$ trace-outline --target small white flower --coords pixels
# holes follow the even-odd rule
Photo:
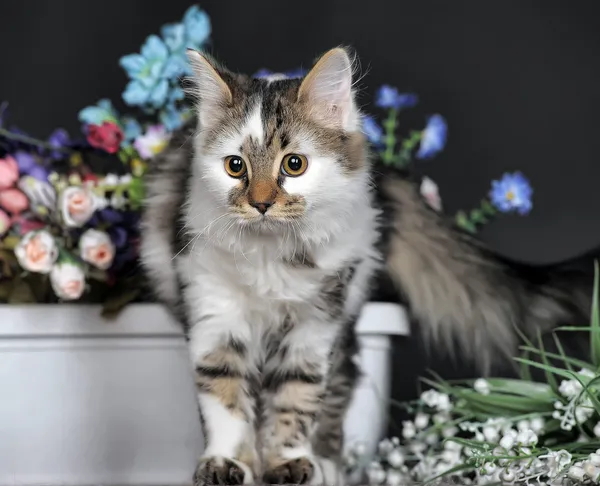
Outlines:
[[[590,378],[595,378],[596,375],[592,370],[583,368],[579,370],[580,371],[577,373]]]
[[[417,429],[423,429],[427,427],[429,423],[429,416],[423,413],[419,413],[415,416],[414,423]]]
[[[406,479],[404,475],[399,471],[390,468],[387,472],[385,479],[385,484],[388,486],[401,486],[406,484]]]
[[[585,477],[585,472],[582,466],[581,466],[579,462],[578,465],[574,465],[570,467],[567,474],[569,478],[574,480],[577,481],[583,481]]]
[[[510,470],[505,470],[500,473],[500,478],[503,482],[507,483],[511,483],[515,481],[516,477],[516,475],[514,471]]]
[[[600,466],[600,454],[597,453],[593,453],[589,455],[589,462],[596,466]]]
[[[475,381],[473,386],[475,390],[479,393],[483,395],[488,395],[490,392],[490,385],[488,381],[484,379],[480,378]]]
[[[403,424],[402,436],[406,439],[410,439],[416,436],[416,429],[414,423],[410,421],[404,421]]]
[[[378,446],[378,450],[380,455],[384,456],[390,453],[394,448],[394,446],[390,440],[386,438],[380,442]]]
[[[498,441],[499,435],[499,431],[496,427],[492,426],[484,426],[482,430],[483,434],[484,437],[486,442],[496,443]]]
[[[91,190],[85,187],[77,187],[71,186],[62,191],[59,202],[59,206],[64,223],[69,227],[81,227],[91,218],[96,209],[99,209],[99,198],[95,197]]]
[[[575,398],[582,390],[582,385],[578,381],[574,380],[563,380],[559,387],[559,392],[565,397],[569,399]]]
[[[119,183],[124,185],[129,184],[132,180],[132,175],[130,174],[125,174],[119,178]]]
[[[448,422],[450,419],[449,415],[446,413],[438,413],[433,416],[433,422],[436,424],[440,424]]]
[[[437,444],[439,441],[439,437],[437,433],[429,432],[425,437],[425,439],[424,439],[427,444],[431,446]]]
[[[24,235],[15,248],[14,252],[19,264],[22,268],[31,272],[46,274],[50,272],[54,264],[58,257],[58,249],[54,239],[50,233],[44,230],[30,231]]]
[[[398,468],[403,465],[405,460],[404,456],[400,450],[396,448],[396,449],[392,450],[387,456],[387,462],[393,467]]]
[[[100,269],[105,270],[109,268],[113,262],[115,254],[115,247],[107,233],[93,229],[88,229],[81,237],[79,243],[80,255],[83,260]]]
[[[386,474],[382,466],[377,462],[373,462],[367,467],[366,471],[370,485],[380,484],[386,479]]]
[[[548,475],[550,478],[554,478],[556,476],[565,468],[570,464],[572,460],[572,456],[568,451],[564,450],[557,451],[552,451],[545,455],[540,457],[540,459],[547,459]]]
[[[512,434],[508,433],[507,432],[500,440],[499,445],[505,449],[508,450],[512,448],[515,444],[515,442],[516,436]]]
[[[536,417],[531,419],[530,424],[531,429],[537,434],[541,433],[543,431],[545,424],[545,420],[541,417]]]
[[[82,268],[78,265],[68,260],[63,262],[58,262],[52,269],[50,273],[50,283],[56,295],[63,300],[75,300],[80,298],[85,289],[85,276]]]
[[[447,438],[456,436],[456,435],[459,431],[457,427],[453,426],[449,427],[447,427],[442,430],[442,433],[443,437]]]
[[[516,426],[518,431],[521,431],[530,429],[530,422],[527,420],[521,420],[517,422]]]
[[[420,397],[423,402],[427,405],[432,408],[436,408],[437,406],[439,393],[435,390],[431,389],[422,393]]]
[[[588,461],[584,461],[583,464],[583,468],[585,472],[585,474],[595,482],[598,478],[600,475],[600,469],[590,462]]]
[[[437,410],[440,411],[447,411],[451,410],[452,406],[449,396],[445,394],[439,394],[438,400],[437,403]]]
[[[428,177],[423,177],[420,187],[420,193],[430,207],[439,213],[442,209],[442,203],[440,195],[438,186],[433,180]]]
[[[111,186],[115,186],[119,184],[119,178],[117,175],[108,173],[102,180],[102,185]]]
[[[530,429],[526,429],[528,430],[523,430],[519,432],[516,439],[517,443],[518,443],[524,446],[532,446],[536,444],[538,440],[537,435]]]

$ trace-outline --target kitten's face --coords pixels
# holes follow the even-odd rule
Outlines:
[[[200,57],[194,64],[198,78],[200,102],[199,110],[200,130],[196,147],[200,174],[215,203],[236,217],[240,224],[271,228],[309,219],[320,214],[335,217],[336,212],[349,211],[357,197],[356,190],[364,190],[366,166],[365,141],[360,129],[359,116],[352,100],[350,62],[345,51],[335,50],[324,56],[304,80],[275,80],[253,79],[221,71],[217,72]],[[210,96],[202,91],[202,83],[211,90]]]

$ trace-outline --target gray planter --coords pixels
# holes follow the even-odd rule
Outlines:
[[[187,484],[202,449],[202,439],[191,369],[185,342],[178,327],[163,308],[157,305],[134,305],[129,307],[113,322],[102,320],[98,306],[39,305],[26,307],[0,306],[0,485],[170,485]]]

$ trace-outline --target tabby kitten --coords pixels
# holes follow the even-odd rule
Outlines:
[[[326,53],[304,79],[255,79],[229,72],[195,50],[188,53],[195,74],[192,93],[197,99],[197,122],[174,136],[169,147],[154,161],[148,174],[141,259],[159,299],[170,305],[185,325],[197,383],[200,408],[207,444],[195,475],[196,484],[246,484],[261,480],[271,484],[339,484],[343,418],[359,373],[353,359],[358,349],[352,327],[370,293],[375,275],[390,274],[416,321],[437,337],[454,331],[467,349],[480,351],[498,348],[508,352],[514,344],[511,324],[533,325],[558,322],[578,309],[569,289],[552,286],[549,275],[531,286],[519,273],[455,231],[423,203],[414,184],[405,178],[373,168],[361,128],[361,115],[354,100],[352,63],[347,51],[339,47]]]

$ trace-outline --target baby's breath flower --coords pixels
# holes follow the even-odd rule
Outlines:
[[[482,394],[483,395],[488,395],[490,392],[490,385],[488,381],[482,378],[478,378],[480,379],[475,380],[473,387],[477,392]]]
[[[416,436],[416,428],[414,423],[410,421],[404,421],[403,423],[403,427],[402,434],[405,439],[410,439]]]

